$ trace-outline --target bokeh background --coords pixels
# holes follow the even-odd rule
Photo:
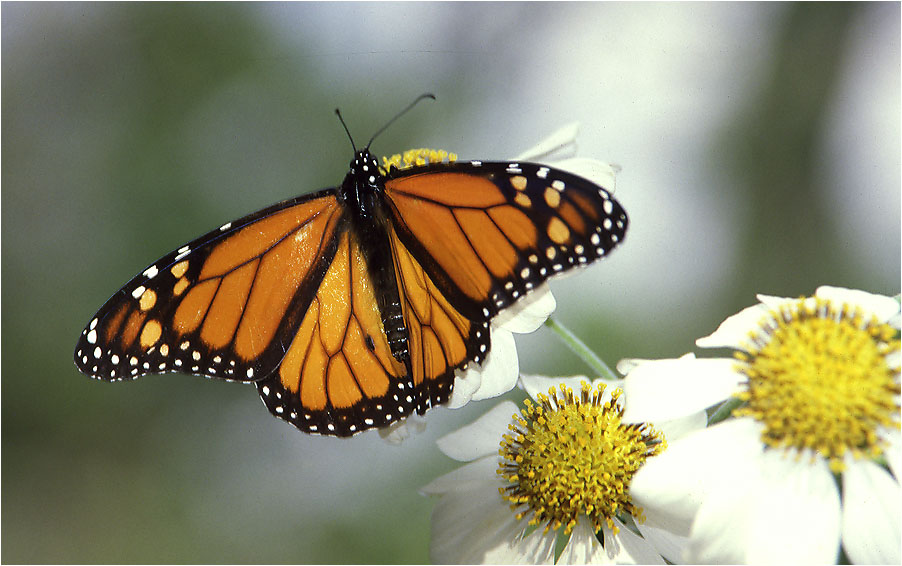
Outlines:
[[[427,431],[398,447],[385,444],[373,431],[345,441],[306,436],[270,416],[251,387],[171,374],[111,385],[78,374],[71,354],[82,327],[110,294],[153,260],[207,230],[278,200],[339,183],[352,153],[332,110],[339,105],[359,144],[420,92],[433,91],[439,100],[421,105],[379,138],[373,148],[381,155],[420,145],[453,150],[463,158],[502,159],[516,155],[567,122],[580,121],[579,153],[620,164],[617,194],[632,218],[626,244],[600,265],[552,285],[560,304],[556,316],[612,364],[622,357],[677,357],[759,293],[796,296],[828,283],[896,295],[900,285],[900,4],[573,4],[561,3],[445,4],[15,4],[2,4],[2,562],[428,562],[430,502],[416,488],[456,466],[434,446],[436,437],[479,416],[495,401],[430,412]],[[588,371],[546,328],[519,340],[522,371],[558,375]]]

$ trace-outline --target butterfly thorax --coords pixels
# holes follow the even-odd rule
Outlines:
[[[349,212],[350,229],[365,257],[375,290],[377,302],[385,333],[393,356],[402,363],[409,364],[409,333],[404,324],[400,295],[390,246],[388,213],[384,198],[384,180],[374,157],[367,149],[357,151],[350,165],[350,169],[338,191],[338,198],[346,205],[345,209]]]

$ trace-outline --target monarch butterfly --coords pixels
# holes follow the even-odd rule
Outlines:
[[[75,350],[75,366],[90,377],[110,381],[133,379],[149,373],[180,372],[255,384],[269,412],[308,433],[348,436],[370,428],[382,427],[449,400],[456,372],[484,363],[491,348],[489,325],[494,317],[552,276],[602,258],[623,239],[628,223],[624,210],[607,190],[571,173],[532,163],[442,160],[405,167],[396,162],[381,170],[369,149],[375,134],[365,148],[357,150],[341,186],[289,199],[223,225],[162,257],[128,282],[99,309],[82,332]]]

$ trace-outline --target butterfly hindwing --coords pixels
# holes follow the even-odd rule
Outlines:
[[[455,306],[473,320],[488,320],[552,276],[602,258],[623,239],[628,223],[625,211],[607,190],[575,175],[541,165],[526,163],[459,162],[433,165],[390,173],[386,182],[386,193],[391,203],[399,236]]]
[[[287,347],[278,339],[300,322],[296,313],[304,311],[322,277],[323,268],[334,251],[335,233],[341,229],[340,208],[332,190],[286,201],[224,225],[161,258],[129,282],[104,304],[82,333],[75,351],[76,364],[82,372],[103,380],[133,379],[145,374],[173,371],[251,382],[273,371],[279,364]]]
[[[455,306],[436,283],[420,262],[401,241],[393,229],[391,239],[396,275],[400,292],[405,324],[409,334],[412,378],[415,387],[426,389],[429,393],[417,407],[420,414],[433,405],[446,402],[453,386],[455,369],[465,369],[471,363],[481,363],[489,351],[490,341],[488,322],[479,317],[475,319],[468,317]]]

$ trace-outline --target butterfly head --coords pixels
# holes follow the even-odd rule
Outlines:
[[[384,178],[374,157],[367,148],[355,151],[354,157],[350,163],[349,170],[342,184],[338,190],[338,198],[348,206],[350,210],[362,218],[370,218],[376,206],[375,199],[384,189]]]
[[[370,152],[368,148],[364,148],[356,151],[349,168],[349,176],[353,177],[355,181],[375,186],[382,175],[375,157]]]
[[[356,185],[370,187],[376,189],[382,186],[382,173],[379,167],[379,163],[367,147],[354,152],[354,156],[348,169],[348,175],[345,180],[345,184],[351,182]]]

